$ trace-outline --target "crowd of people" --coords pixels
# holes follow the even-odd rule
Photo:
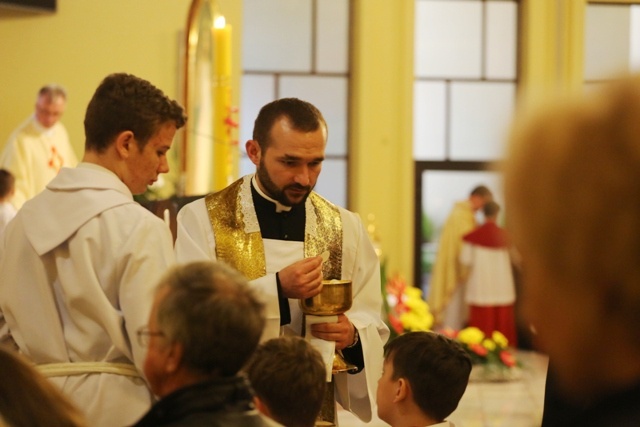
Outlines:
[[[264,105],[255,120],[253,136],[244,146],[256,172],[180,209],[175,245],[167,224],[133,200],[169,169],[167,155],[177,131],[187,123],[183,108],[150,82],[130,74],[118,73],[105,76],[85,110],[85,153],[77,167],[60,119],[67,95],[58,85],[47,85],[39,92],[34,116],[13,134],[0,160],[0,367],[0,425],[105,426],[314,426],[326,406],[340,405],[367,423],[376,415],[393,427],[417,425],[445,426],[467,388],[472,362],[459,343],[435,332],[408,332],[388,342],[389,331],[381,315],[382,301],[379,260],[359,216],[323,198],[313,190],[322,168],[329,129],[319,109],[297,98],[282,98]],[[430,298],[439,322],[451,319],[487,330],[501,330],[516,343],[510,249],[517,246],[523,268],[523,303],[526,319],[537,330],[536,344],[551,357],[543,425],[630,426],[640,423],[640,350],[637,337],[640,308],[640,269],[634,259],[640,252],[640,131],[640,79],[628,78],[591,97],[557,105],[515,123],[505,167],[505,199],[509,215],[509,234],[495,222],[500,209],[488,187],[480,186],[454,208],[442,234]],[[307,322],[297,301],[321,294],[323,279],[344,279],[353,281],[353,308],[327,322]],[[328,343],[356,368],[351,372],[327,372],[327,354],[316,349],[317,339]],[[475,212],[484,211],[485,223],[477,226]],[[468,319],[461,313],[466,301],[470,309]],[[593,336],[608,336],[606,347]]]

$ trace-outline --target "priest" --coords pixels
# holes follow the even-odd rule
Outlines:
[[[322,168],[327,140],[327,125],[320,111],[310,103],[294,98],[285,98],[271,102],[262,108],[254,124],[253,139],[246,142],[247,155],[256,166],[256,173],[242,178],[222,190],[186,205],[179,213],[176,252],[178,262],[212,259],[222,260],[242,272],[263,295],[266,305],[267,322],[262,341],[284,334],[302,335],[304,316],[299,309],[298,300],[313,297],[321,291],[323,279],[347,279],[353,282],[353,305],[349,311],[337,317],[337,321],[311,325],[310,330],[314,337],[329,342],[335,342],[335,348],[342,351],[346,360],[359,368],[355,374],[340,373],[334,376],[337,401],[364,421],[370,421],[375,405],[375,389],[382,370],[382,347],[390,334],[381,317],[381,290],[379,261],[360,218],[355,214],[333,204],[313,191]],[[325,252],[329,257],[323,262]]]

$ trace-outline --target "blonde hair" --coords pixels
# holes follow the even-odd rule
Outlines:
[[[640,326],[640,76],[629,76],[616,81],[598,91],[576,99],[560,101],[544,108],[516,123],[511,134],[508,159],[505,163],[505,191],[507,222],[516,243],[538,259],[547,270],[558,277],[581,286],[576,291],[592,292],[598,287],[606,291],[607,299],[603,304],[610,304],[634,329]]]

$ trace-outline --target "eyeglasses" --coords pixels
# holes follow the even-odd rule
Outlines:
[[[140,346],[145,347],[149,345],[151,335],[152,336],[160,336],[164,337],[166,335],[160,331],[150,331],[147,326],[143,326],[136,331],[137,339]]]

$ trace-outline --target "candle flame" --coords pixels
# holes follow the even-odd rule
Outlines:
[[[224,16],[223,15],[219,15],[215,18],[214,23],[214,28],[224,28],[226,25],[226,20]]]

